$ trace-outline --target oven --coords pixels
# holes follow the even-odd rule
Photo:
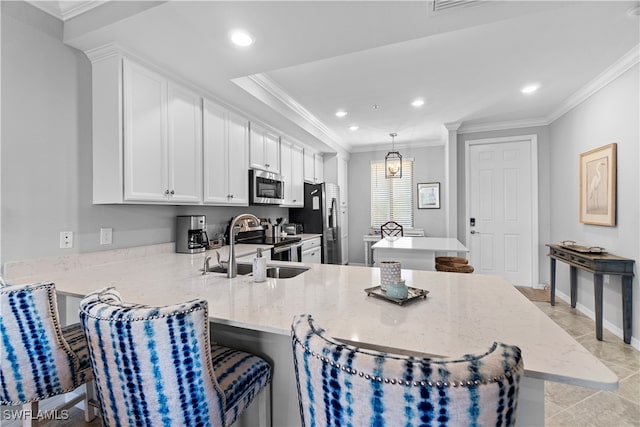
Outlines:
[[[284,182],[282,177],[277,174],[269,172],[257,170],[249,170],[250,192],[250,204],[280,204],[284,203]]]
[[[298,239],[290,242],[286,242],[282,244],[274,245],[271,252],[271,259],[273,260],[282,261],[301,262],[299,254],[299,249],[301,244],[299,238]]]

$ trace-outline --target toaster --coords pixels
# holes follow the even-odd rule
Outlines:
[[[288,223],[290,224],[284,224],[282,228],[282,231],[289,235],[295,235],[303,233],[303,228],[302,224]]]

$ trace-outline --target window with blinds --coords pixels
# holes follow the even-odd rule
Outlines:
[[[385,165],[384,160],[380,161],[373,161],[371,164],[371,227],[377,228],[388,221],[393,220],[405,227],[413,227],[413,159],[403,159],[402,164],[402,178],[385,178]]]

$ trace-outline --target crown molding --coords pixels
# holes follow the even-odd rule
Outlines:
[[[536,118],[532,119],[516,120],[510,121],[494,122],[474,124],[463,124],[458,131],[458,134],[464,134],[489,131],[503,130],[508,129],[523,128],[549,125],[551,122],[546,118]]]
[[[110,0],[99,0],[77,1],[62,1],[42,0],[38,1],[30,0],[24,0],[28,3],[54,17],[60,20],[64,21],[68,20],[108,2]]]
[[[547,117],[550,124],[593,95],[601,89],[612,82],[640,61],[640,45],[637,45],[633,48],[617,61],[610,66],[598,76],[582,88],[577,91],[568,98],[554,111]]]
[[[462,122],[451,122],[447,123],[444,123],[443,125],[447,131],[458,131],[460,128],[462,124]]]
[[[411,149],[433,147],[446,145],[443,140],[422,140],[420,141],[409,141],[401,143],[395,143],[395,147],[396,151],[404,149]],[[374,152],[381,152],[390,151],[391,146],[387,143],[379,143],[377,144],[371,144],[352,146],[351,153]]]
[[[265,93],[276,99],[280,103],[290,112],[299,117],[310,125],[331,141],[333,146],[336,144],[348,152],[351,147],[336,134],[309,111],[288,94],[273,81],[264,74],[258,73],[247,77],[252,83]]]

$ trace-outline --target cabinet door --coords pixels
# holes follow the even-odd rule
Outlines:
[[[314,169],[315,167],[314,152],[308,149],[304,149],[304,181],[311,183],[315,183],[315,179]]]
[[[304,206],[304,187],[303,164],[303,149],[295,145],[291,147],[291,205],[302,207]],[[284,163],[280,166],[284,167]]]
[[[341,206],[345,207],[348,206],[348,164],[347,160],[341,157],[337,157],[337,168],[338,184],[340,188],[340,200]]]
[[[258,125],[250,122],[249,151],[249,155],[250,167],[265,170],[265,153],[264,149],[265,141],[264,141],[266,130]]]
[[[302,252],[301,257],[301,261],[307,263],[321,263],[321,247],[317,247],[313,249],[312,249]]]
[[[166,107],[167,103],[167,80],[159,75],[136,65],[128,61],[123,62],[123,105],[124,121],[123,125],[124,151],[124,199],[128,201],[167,201],[169,192],[168,173],[168,166],[167,133],[166,129],[167,117]]]
[[[248,176],[249,152],[249,123],[247,119],[233,113],[229,112],[227,117],[228,133],[228,158],[229,182],[228,186],[230,198],[227,204],[238,206],[248,206],[249,202],[249,180]]]
[[[281,149],[280,153],[281,159],[281,170],[280,175],[282,176],[284,183],[284,203],[281,205],[287,206],[291,205],[292,201],[292,178],[292,146],[284,141],[281,141]]]
[[[264,168],[265,170],[279,174],[280,172],[280,138],[279,136],[267,131],[264,137]]]
[[[204,203],[213,204],[227,204],[229,200],[228,180],[229,176],[228,169],[229,169],[226,118],[226,111],[217,105],[212,103],[205,99],[203,108],[204,112],[204,118],[203,127],[204,131],[203,148],[204,157],[203,161],[204,167],[203,171],[204,179]]]
[[[322,154],[316,153],[314,157],[314,178],[316,183],[320,183],[324,182],[324,167],[323,158]]]
[[[168,88],[168,147],[169,201],[196,204],[202,202],[202,122],[201,99],[199,95],[183,87],[169,83]]]

